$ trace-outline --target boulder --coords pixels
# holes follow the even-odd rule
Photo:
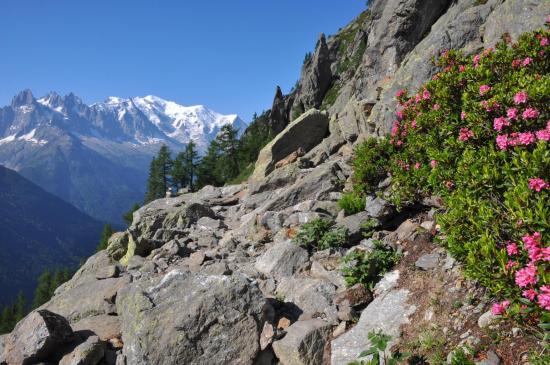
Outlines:
[[[286,302],[291,302],[299,308],[303,312],[310,315],[323,314],[330,320],[336,319],[336,306],[332,303],[332,299],[336,291],[336,287],[331,283],[322,280],[305,277],[283,277],[277,287],[276,291],[277,295],[283,297]]]
[[[354,245],[360,242],[363,238],[363,233],[364,229],[362,227],[363,224],[369,221],[372,217],[369,212],[364,211],[340,219],[335,222],[340,226],[346,228],[348,235],[348,241],[350,245]]]
[[[121,290],[117,303],[118,312],[121,314],[123,349],[128,364],[136,365],[155,364],[218,364],[222,363],[245,364],[252,364],[260,351],[259,340],[260,332],[264,322],[272,315],[270,307],[257,287],[241,275],[230,276],[194,274],[179,270],[172,270],[161,279],[145,282],[137,282]]]
[[[55,296],[40,308],[48,310],[62,315],[72,322],[88,317],[103,314],[116,314],[115,300],[119,289],[129,284],[131,279],[128,275],[124,277],[90,281],[79,283]]]
[[[276,163],[301,148],[306,152],[320,143],[327,133],[329,120],[327,114],[314,109],[307,112],[291,123],[266,146],[261,150],[257,160],[254,172],[251,177],[251,181],[258,181],[269,175],[274,169]]]
[[[415,266],[423,270],[428,270],[436,268],[439,264],[440,258],[439,254],[435,253],[430,253],[432,254],[425,254],[418,258],[419,259],[415,262]]]
[[[38,310],[32,312],[19,322],[7,339],[5,345],[5,355],[7,364],[33,364],[42,361],[46,361],[57,352],[60,348],[74,340],[74,334],[68,322],[64,317],[46,310]]]
[[[100,340],[98,336],[89,336],[84,342],[79,345],[70,353],[66,355],[60,360],[59,365],[97,365],[103,358],[105,354],[106,347],[105,343]]]
[[[325,344],[328,340],[332,331],[332,326],[326,322],[320,319],[313,319],[309,320],[301,321],[296,322],[286,329],[287,333],[282,339],[273,343],[273,349],[280,362],[285,365],[316,365],[322,363]]]
[[[75,333],[80,331],[91,332],[95,335],[97,335],[101,341],[107,341],[114,338],[119,338],[121,335],[120,324],[120,320],[118,316],[108,315],[97,315],[99,316],[86,317],[70,325]]]
[[[109,238],[108,242],[107,251],[111,257],[112,257],[116,260],[120,260],[125,254],[127,250],[128,246],[129,235],[128,232],[116,232]]]
[[[394,207],[387,201],[379,197],[367,196],[366,201],[365,209],[369,216],[375,218],[379,219],[380,221],[384,222],[388,220],[392,217],[395,212]]]
[[[486,352],[486,358],[480,361],[476,361],[474,365],[500,365],[501,361],[497,354],[494,351],[490,350]]]
[[[417,308],[413,305],[408,304],[409,295],[409,291],[404,289],[397,289],[389,292],[374,299],[363,311],[357,324],[352,329],[335,339],[331,343],[331,365],[346,365],[353,361],[358,361],[358,354],[371,346],[370,342],[368,338],[368,333],[372,331],[379,330],[392,338],[388,346],[389,349],[394,345],[399,337],[401,326],[409,322],[409,317]]]
[[[287,240],[276,244],[271,247],[262,255],[256,260],[255,269],[267,276],[275,278],[276,280],[293,275],[298,269],[304,266],[308,261],[308,255],[307,251],[291,241]]]

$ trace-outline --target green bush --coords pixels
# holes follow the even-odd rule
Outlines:
[[[345,244],[347,239],[347,230],[344,228],[335,226],[334,222],[330,220],[318,218],[302,225],[299,230],[294,239],[294,242],[307,248],[313,248],[321,250],[333,247],[341,246]]]
[[[371,137],[360,144],[355,150],[354,167],[354,174],[353,178],[354,184],[354,189],[357,194],[363,195],[374,192],[377,188],[379,183],[387,177],[388,168],[390,159],[395,149],[389,142],[388,138],[377,138]]]
[[[423,196],[436,195],[443,199],[446,209],[437,219],[447,240],[443,241],[452,255],[464,263],[466,274],[491,290],[493,294],[506,300],[493,306],[493,313],[538,317],[550,309],[550,239],[549,212],[550,153],[548,146],[550,135],[550,115],[548,104],[550,97],[550,67],[548,29],[521,35],[517,45],[504,41],[478,55],[466,57],[455,51],[443,51],[436,62],[442,70],[410,97],[404,89],[397,93],[399,107],[396,121],[387,140],[389,156],[380,167],[387,166],[392,177],[392,201],[397,204],[415,201]],[[375,166],[365,166],[378,155],[365,145],[358,151],[355,166],[357,190],[367,189],[373,176],[380,172]]]
[[[372,331],[368,333],[368,338],[371,344],[370,348],[360,353],[358,356],[363,357],[372,356],[371,360],[365,361],[353,361],[347,365],[396,365],[402,363],[410,357],[409,353],[392,352],[391,355],[387,354],[387,348],[392,336],[386,335],[379,331]]]
[[[365,206],[366,202],[364,197],[359,195],[354,192],[350,193],[344,193],[338,202],[339,207],[345,211],[347,215],[355,214],[365,210]]]
[[[384,245],[380,242],[376,240],[375,246],[372,252],[357,250],[350,253],[343,258],[343,265],[342,272],[347,286],[352,286],[360,282],[371,290],[383,275],[399,261],[400,256],[392,250]]]

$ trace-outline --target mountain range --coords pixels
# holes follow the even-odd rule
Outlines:
[[[133,203],[142,201],[149,164],[153,155],[157,153],[160,145],[167,144],[176,153],[192,140],[197,144],[199,152],[205,151],[209,143],[217,134],[223,125],[231,124],[242,133],[246,127],[246,123],[236,115],[222,115],[202,105],[185,106],[153,96],[126,98],[110,97],[103,102],[88,105],[72,93],[65,96],[52,92],[41,98],[35,98],[30,90],[24,90],[14,97],[10,105],[0,108],[0,164],[14,170],[51,193],[65,200],[96,219],[121,224],[121,216]]]
[[[65,201],[48,193],[12,170],[0,166],[0,237],[0,277],[0,305],[5,304],[21,289],[29,299],[38,277],[45,268],[74,268],[94,251],[103,224],[83,213]]]

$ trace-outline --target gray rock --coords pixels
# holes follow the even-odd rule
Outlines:
[[[117,265],[109,265],[98,270],[96,274],[96,278],[100,280],[102,279],[115,278],[119,276],[120,270],[119,266]]]
[[[361,226],[365,223],[372,217],[370,213],[364,211],[356,214],[345,217],[337,220],[338,227],[339,226],[346,228],[348,233],[348,238],[349,244],[354,245],[361,241],[363,238],[363,234],[364,230]]]
[[[117,307],[122,318],[122,337],[124,344],[123,352],[127,359],[127,363],[134,365],[157,364],[190,364],[219,363],[252,364],[259,351],[259,340],[260,331],[265,320],[269,319],[270,307],[262,296],[258,288],[239,275],[225,276],[209,276],[174,270],[167,274],[160,280],[132,284],[121,291],[117,300]]]
[[[254,172],[250,178],[254,181],[258,181],[264,178],[274,170],[275,164],[300,148],[307,152],[322,141],[328,129],[328,114],[312,109],[290,124],[266,146],[261,150],[257,160]]]
[[[475,362],[476,365],[500,365],[501,361],[497,354],[493,351],[489,350],[486,355],[487,356],[485,360]]]
[[[80,320],[76,322],[71,324],[71,326],[74,332],[84,331],[91,332],[99,337],[100,341],[107,341],[114,338],[119,338],[121,335],[120,324],[120,320],[118,316],[108,315],[99,315],[97,316],[87,317]]]
[[[128,246],[129,236],[128,232],[116,232],[109,238],[108,242],[107,251],[111,257],[112,257],[116,260],[119,260],[126,254]]]
[[[216,231],[226,227],[225,226],[222,221],[218,219],[214,219],[207,216],[203,217],[201,217],[197,222],[197,227],[201,229],[207,229],[215,231]]]
[[[271,211],[267,211],[261,216],[260,220],[260,224],[264,227],[268,229],[274,234],[280,230],[282,226],[283,222],[285,218],[283,213]]]
[[[415,266],[419,268],[424,270],[428,270],[436,268],[439,264],[440,258],[439,254],[435,253],[430,253],[432,254],[425,254],[420,257],[419,258],[415,263]]]
[[[501,40],[501,36],[507,32],[513,40],[517,40],[522,33],[540,28],[542,28],[550,11],[550,2],[546,1],[528,0],[506,0],[496,7],[492,13],[488,17],[484,27],[483,41],[485,47],[491,47]]]
[[[331,342],[331,364],[336,365],[346,365],[350,362],[358,360],[357,356],[361,352],[370,347],[370,342],[368,339],[368,333],[374,330],[379,330],[393,338],[388,347],[390,349],[399,337],[401,326],[409,322],[409,317],[417,308],[413,305],[408,304],[409,292],[404,289],[400,289],[389,292],[374,299],[374,301],[366,307],[355,327]]]
[[[72,330],[68,322],[64,317],[46,310],[38,310],[32,312],[19,322],[6,340],[4,352],[7,364],[29,364],[47,360],[52,355],[61,347],[73,341],[74,335]]]
[[[478,326],[481,328],[485,328],[497,322],[500,318],[500,316],[492,314],[493,313],[489,310],[481,315],[478,319]]]
[[[258,271],[279,281],[283,277],[291,276],[300,268],[304,266],[308,261],[308,254],[306,250],[300,247],[291,241],[287,240],[276,244],[271,247],[261,256],[256,260],[255,267]]]
[[[80,283],[76,283],[69,289],[62,292],[54,297],[40,308],[48,310],[62,315],[72,322],[84,318],[104,314],[112,314],[116,313],[115,300],[119,289],[129,284],[130,280],[129,275],[124,277],[90,281],[84,281]]]
[[[83,343],[79,345],[70,353],[66,355],[60,360],[59,365],[97,365],[103,358],[105,354],[106,347],[105,343],[100,340],[98,336],[90,336]]]
[[[336,287],[332,284],[323,280],[310,278],[290,277],[282,277],[276,291],[277,295],[282,296],[286,302],[291,302],[300,308],[304,313],[315,314],[325,314],[329,320],[336,319],[336,306],[332,303],[332,299],[336,291]]]
[[[366,204],[365,209],[369,216],[378,219],[383,222],[391,218],[395,212],[393,206],[387,201],[378,197],[366,196]]]
[[[340,270],[327,270],[321,263],[317,261],[313,261],[311,266],[310,273],[311,277],[321,279],[329,282],[335,285],[340,288],[345,287],[345,281],[343,276]]]
[[[316,365],[322,363],[324,347],[330,336],[332,327],[325,321],[318,319],[310,319],[312,320],[299,321],[294,323],[286,329],[287,333],[282,339],[273,343],[273,349],[277,357],[282,364],[289,365]]]

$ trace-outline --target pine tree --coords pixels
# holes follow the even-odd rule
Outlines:
[[[14,307],[14,319],[15,323],[19,322],[24,317],[26,313],[27,307],[26,299],[23,293],[24,292],[19,292]]]
[[[126,223],[128,224],[128,226],[132,224],[133,220],[133,213],[140,208],[140,205],[138,203],[134,203],[134,204],[130,210],[123,214],[123,218]]]
[[[206,155],[202,158],[198,165],[197,170],[197,184],[199,189],[207,185],[212,185],[216,186],[220,185],[222,181],[218,172],[217,164],[220,158],[221,153],[218,142],[216,140],[212,140],[209,145]]]
[[[104,226],[101,234],[99,243],[97,247],[97,251],[100,251],[106,249],[108,245],[108,241],[114,232],[111,225],[109,224],[105,224]]]
[[[184,166],[185,162],[185,152],[179,152],[174,160],[172,168],[172,177],[174,185],[178,186],[179,188],[183,188],[189,184],[188,179],[188,175],[186,171]]]
[[[40,306],[49,300],[51,296],[50,294],[51,290],[52,276],[49,270],[45,270],[38,279],[38,283],[35,292],[32,305],[33,309]]]
[[[221,157],[220,162],[222,163],[217,166],[221,174],[222,181],[226,182],[238,175],[240,169],[239,158],[239,141],[237,137],[238,131],[232,125],[228,124],[222,127],[216,138],[218,144],[221,152]]]
[[[151,160],[149,175],[147,183],[147,191],[145,201],[147,202],[164,197],[168,188],[171,184],[170,177],[173,162],[171,158],[169,148],[164,144],[160,149],[158,155]]]
[[[191,140],[187,145],[184,154],[184,171],[186,172],[188,185],[191,191],[193,191],[195,182],[196,176],[198,153],[196,149],[196,144]]]
[[[0,315],[0,335],[3,334],[11,332],[14,326],[15,318],[13,310],[13,306],[9,305],[4,307]]]

